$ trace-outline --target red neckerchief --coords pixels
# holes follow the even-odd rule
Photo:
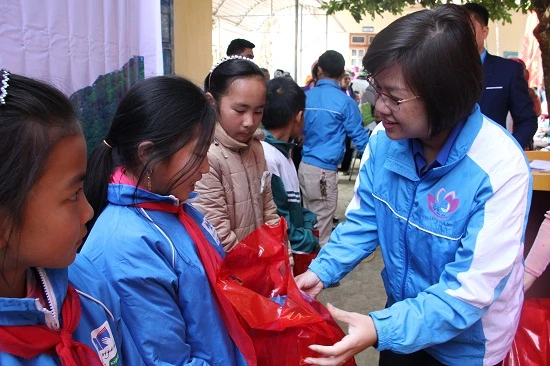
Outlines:
[[[88,346],[82,343],[73,340],[72,335],[79,324],[81,313],[80,299],[75,289],[69,286],[63,303],[61,312],[63,320],[63,325],[58,332],[43,325],[23,326],[0,326],[0,351],[26,359],[32,359],[43,353],[52,354],[57,354],[63,366],[79,366],[83,365],[98,366],[102,366],[102,363],[96,353]]]
[[[212,246],[196,222],[183,210],[183,206],[176,207],[167,203],[160,203],[142,203],[135,206],[146,209],[174,213],[178,215],[179,220],[186,230],[195,244],[197,249],[199,258],[204,266],[219,312],[230,335],[233,340],[246,360],[249,366],[254,366],[257,364],[254,346],[250,337],[240,323],[232,306],[223,293],[216,284],[217,280],[217,271],[221,266],[223,261],[220,255]]]

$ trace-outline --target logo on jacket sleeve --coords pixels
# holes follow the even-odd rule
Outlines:
[[[445,189],[441,188],[437,193],[435,197],[432,194],[428,194],[428,206],[431,212],[439,218],[447,218],[451,214],[456,211],[459,205],[460,201],[456,197],[455,190],[447,193]]]
[[[105,321],[101,326],[91,332],[91,339],[96,351],[104,366],[111,366],[118,365],[119,358],[116,345],[108,321]]]
[[[221,241],[216,230],[215,229],[208,220],[204,216],[202,224],[203,228],[207,231],[214,240],[218,246],[221,246]]]

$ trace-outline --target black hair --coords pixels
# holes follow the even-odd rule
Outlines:
[[[198,139],[191,158],[177,176],[171,178],[169,187],[163,187],[167,192],[156,192],[164,195],[178,185],[200,165],[208,151],[215,126],[215,112],[200,89],[187,79],[176,76],[157,76],[140,81],[129,90],[119,104],[104,143],[99,144],[88,159],[87,176],[84,186],[84,191],[94,211],[94,218],[87,224],[90,230],[97,218],[106,205],[107,189],[110,177],[117,167],[122,166],[137,177],[139,185],[148,170],[153,169],[158,164],[167,160],[193,139]],[[146,141],[152,142],[152,147],[147,156],[147,161],[141,161],[138,152],[139,145]]]
[[[204,83],[204,91],[210,93],[219,106],[222,97],[226,95],[233,82],[237,79],[251,77],[255,77],[265,82],[265,78],[262,71],[253,61],[246,59],[237,59],[231,59],[223,62],[213,69],[206,77]]]
[[[328,50],[321,55],[318,60],[317,67],[322,69],[324,75],[330,78],[339,78],[344,71],[345,64],[345,60],[343,56],[339,52],[332,50]]]
[[[270,80],[267,84],[267,93],[262,122],[263,126],[268,130],[281,128],[290,123],[297,113],[305,110],[306,94],[292,79],[281,77]]]
[[[18,243],[23,217],[24,206],[28,194],[35,182],[41,177],[48,156],[54,146],[65,137],[82,134],[82,129],[70,100],[61,92],[54,87],[42,82],[12,73],[9,77],[8,85],[6,91],[5,104],[0,105],[0,169],[0,228],[7,235],[9,245],[14,245]]]
[[[395,21],[378,33],[369,47],[363,61],[363,65],[368,74],[373,76],[393,66],[400,66],[407,86],[421,98],[427,112],[431,136],[435,136],[441,131],[453,128],[458,122],[470,114],[482,91],[483,81],[482,67],[470,18],[464,8],[458,5],[446,4],[431,10],[423,10],[409,14]]]
[[[255,44],[247,40],[238,38],[240,39],[235,39],[231,41],[228,47],[226,52],[227,56],[238,55],[239,55],[247,48],[251,48],[251,49],[255,48]]]
[[[489,22],[489,13],[487,9],[483,6],[479,4],[475,3],[468,3],[463,5],[463,6],[468,12],[470,14],[482,24],[482,25],[487,26]]]

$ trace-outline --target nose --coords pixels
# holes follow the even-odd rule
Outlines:
[[[243,117],[243,124],[242,122],[243,127],[252,127],[254,124],[254,113],[252,112],[250,113],[246,113]]]
[[[83,194],[83,200],[81,209],[81,213],[80,218],[81,216],[81,222],[84,224],[91,220],[93,218],[94,212],[93,208],[92,208],[87,199]]]
[[[376,111],[382,115],[390,115],[393,113],[392,112],[386,104],[383,99],[385,97],[382,95],[380,95],[376,101],[375,106]]]

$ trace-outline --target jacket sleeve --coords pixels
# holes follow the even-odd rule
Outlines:
[[[182,315],[182,311],[178,306],[177,286],[179,279],[166,257],[156,250],[157,246],[153,240],[147,238],[140,232],[131,233],[127,230],[124,234],[118,237],[126,240],[141,241],[142,245],[132,246],[139,249],[131,252],[125,251],[118,251],[112,254],[115,260],[106,261],[105,275],[121,297],[122,313],[129,332],[141,356],[147,365],[183,365],[204,366],[208,365],[207,361],[192,353],[190,344],[186,343],[186,323]],[[138,272],[135,267],[136,259],[141,264]]]
[[[352,270],[358,264],[375,250],[378,245],[378,237],[372,192],[372,187],[374,159],[373,153],[377,138],[373,137],[369,141],[361,162],[360,172],[355,185],[353,197],[346,210],[346,221],[338,225],[331,235],[329,242],[324,245],[317,257],[310,265],[309,269],[316,273],[326,287],[337,282]]]
[[[391,350],[401,353],[411,353],[435,344],[443,343],[457,336],[480,319],[494,301],[502,295],[513,304],[521,302],[523,281],[523,238],[531,194],[530,177],[527,165],[521,156],[522,163],[517,159],[510,159],[510,165],[492,173],[490,180],[490,188],[481,188],[476,195],[473,209],[453,261],[446,265],[438,282],[422,291],[414,298],[410,298],[397,302],[387,309],[370,313],[378,333],[378,350]],[[503,317],[501,322],[508,322],[513,320]],[[505,309],[495,310],[505,312]]]
[[[222,168],[220,163],[214,155],[209,152],[208,156],[210,167],[209,172],[201,177],[203,178],[196,184],[196,191],[200,194],[197,201],[193,202],[193,206],[199,210],[209,221],[216,230],[219,236],[225,251],[227,251],[237,244],[237,237],[235,233],[231,228],[231,218],[227,208],[228,206],[222,180]]]
[[[254,145],[256,160],[262,174],[266,172],[269,173],[266,178],[262,185],[263,187],[262,197],[263,201],[263,223],[273,225],[279,224],[280,217],[277,212],[277,207],[273,199],[271,181],[272,174],[270,174],[268,170],[262,145],[258,140]]]
[[[537,116],[534,110],[534,106],[533,101],[529,93],[529,88],[527,82],[524,77],[522,66],[518,64],[514,66],[514,73],[511,81],[510,94],[509,98],[510,104],[509,108],[513,121],[513,135],[519,143],[521,147],[529,146],[538,127]]]
[[[357,104],[353,99],[347,98],[348,99],[346,102],[343,115],[344,119],[344,123],[343,123],[346,134],[350,137],[353,142],[355,147],[362,153],[363,153],[368,142],[369,137],[366,131],[363,127],[363,122],[361,114],[359,108]]]
[[[304,252],[305,253],[310,253],[318,247],[319,243],[317,238],[313,234],[313,229],[307,229],[304,227],[297,227],[295,221],[291,219],[288,200],[288,196],[284,185],[280,177],[276,175],[272,175],[271,183],[273,195],[273,198],[276,204],[278,214],[286,219],[288,230],[288,235],[292,251]]]
[[[311,230],[316,230],[318,227],[318,222],[316,214],[306,208],[302,207],[302,212],[304,220],[304,228]]]

